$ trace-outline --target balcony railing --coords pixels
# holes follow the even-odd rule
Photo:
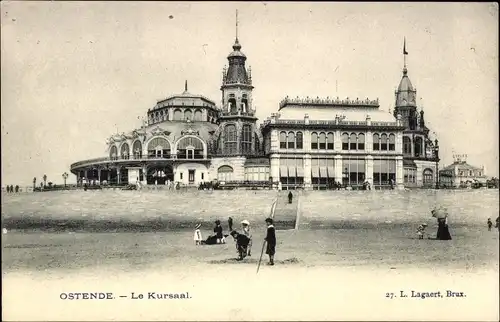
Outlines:
[[[190,157],[178,155],[172,155],[168,154],[170,155],[160,156],[153,155],[149,156],[126,156],[108,157],[104,157],[84,160],[71,164],[71,169],[77,168],[83,166],[91,164],[99,163],[114,162],[141,161],[151,161],[174,160],[197,160],[201,161],[205,160],[209,160],[210,157],[206,157],[202,155],[196,155]]]
[[[351,121],[319,120],[309,120],[307,124],[312,125],[335,125],[340,126],[344,125],[355,126],[368,126],[368,121]],[[263,122],[263,126],[270,124],[276,124],[299,125],[306,125],[306,120],[298,120],[276,119],[273,121],[270,119],[268,119]],[[401,126],[396,122],[377,122],[373,121],[370,126]]]

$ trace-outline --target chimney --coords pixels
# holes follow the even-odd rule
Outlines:
[[[307,126],[309,123],[309,115],[306,113],[304,116],[304,121]]]
[[[371,124],[371,117],[368,113],[366,116],[366,122],[369,127]]]

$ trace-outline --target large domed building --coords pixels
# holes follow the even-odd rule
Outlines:
[[[402,78],[396,93],[394,113],[379,110],[379,100],[326,98],[285,98],[279,105],[278,112],[274,113],[258,127],[254,103],[251,70],[246,65],[247,58],[242,50],[237,35],[228,58],[228,66],[223,69],[221,90],[222,98],[220,107],[213,101],[203,96],[189,93],[187,80],[183,92],[159,101],[148,111],[142,126],[129,132],[113,135],[107,141],[108,154],[104,157],[77,162],[71,165],[71,172],[75,174],[79,183],[86,182],[106,183],[112,185],[134,184],[140,182],[145,185],[176,183],[186,186],[197,186],[201,183],[215,181],[231,186],[271,186],[287,189],[332,189],[340,186],[362,189],[368,186],[378,189],[436,186],[438,158],[437,141],[430,141],[429,130],[425,124],[423,111],[417,112],[416,91],[409,79],[405,61]]]
[[[81,161],[71,165],[71,172],[75,174],[78,182],[94,182],[112,184],[134,184],[139,181],[143,184],[165,184],[171,182],[178,182],[184,185],[193,186],[216,179],[222,182],[269,181],[269,160],[263,157],[262,146],[262,135],[256,124],[255,110],[252,103],[252,87],[251,71],[245,67],[246,57],[243,53],[237,37],[228,58],[229,66],[223,70],[222,90],[222,109],[218,108],[215,102],[201,95],[190,94],[186,80],[184,92],[159,101],[155,106],[147,111],[147,120],[140,128],[124,133],[113,135],[107,140],[108,156],[100,158]]]

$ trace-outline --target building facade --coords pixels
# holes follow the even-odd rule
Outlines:
[[[453,155],[454,162],[439,171],[439,181],[440,187],[445,188],[463,188],[470,187],[476,183],[480,183],[486,186],[487,180],[487,176],[485,175],[484,166],[479,168],[471,165],[467,163],[467,155]]]
[[[367,185],[375,189],[400,188],[406,186],[432,186],[437,176],[437,139],[434,144],[428,137],[429,131],[424,122],[423,110],[417,118],[416,92],[408,78],[405,65],[402,79],[396,94],[396,106],[393,114],[379,110],[378,100],[286,98],[279,104],[278,113],[274,113],[259,126],[253,99],[253,89],[251,70],[245,66],[247,58],[241,50],[242,46],[237,37],[228,58],[228,67],[223,69],[221,89],[222,98],[220,109],[214,101],[203,96],[189,93],[186,80],[184,92],[159,101],[146,114],[146,120],[140,128],[111,136],[107,141],[107,155],[100,158],[80,161],[71,165],[71,172],[75,174],[79,183],[88,182],[116,185],[134,184],[159,185],[178,183],[188,186],[197,186],[201,183],[214,181],[235,186],[254,184],[278,187],[285,189],[329,189],[340,185],[357,189]]]
[[[279,111],[266,120],[262,125],[266,153],[270,160],[270,170],[272,181],[280,183],[283,189],[294,189],[298,187],[316,190],[331,189],[337,184],[355,189],[361,189],[366,182],[376,189],[403,187],[402,122],[390,114],[379,110],[378,100],[322,99],[301,98],[291,99],[287,97],[281,102]]]

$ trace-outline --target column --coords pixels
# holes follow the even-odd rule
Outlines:
[[[404,184],[403,165],[403,157],[401,156],[397,156],[396,159],[396,188],[399,189],[404,189]]]
[[[306,153],[311,151],[311,132],[310,130],[306,130],[304,131],[303,132],[303,149]],[[309,155],[309,159],[310,161],[310,157]]]
[[[89,184],[88,169],[85,169],[85,177],[87,184]]]
[[[119,167],[116,168],[117,174],[117,184],[120,184],[120,172],[121,168]]]
[[[415,156],[414,141],[414,137],[412,136],[410,137],[408,138],[410,138],[411,146],[411,157],[414,157]]]
[[[280,172],[279,165],[280,158],[279,154],[271,154],[270,159],[270,175],[272,178],[273,189],[277,185],[280,179],[279,176],[279,170]]]
[[[366,153],[371,153],[373,150],[373,132],[371,131],[367,131],[365,137],[365,149]],[[373,161],[373,158],[372,159]]]
[[[371,155],[367,155],[365,159],[365,176],[366,180],[371,184],[369,185],[373,187],[373,156]]]
[[[312,185],[311,172],[311,155],[309,154],[304,154],[303,158],[304,170],[304,186],[305,190],[311,190]]]
[[[101,168],[98,168],[98,181],[100,185],[101,183]]]
[[[343,151],[342,150],[342,132],[339,130],[338,130],[333,133],[335,133],[334,144],[334,151],[339,152]]]
[[[111,174],[111,172],[109,168],[107,170],[107,181],[108,185],[110,184]]]
[[[402,132],[397,132],[396,135],[396,143],[395,152],[398,153],[403,153],[403,136]]]
[[[279,150],[280,143],[279,140],[279,135],[277,130],[275,129],[274,128],[271,132],[271,152],[278,152]]]
[[[342,158],[343,160],[342,155],[335,155],[334,160],[335,158],[335,178],[337,182],[341,182],[342,184],[343,178],[343,177]]]
[[[143,175],[143,181],[141,182],[142,184],[147,185],[147,171],[148,171],[146,163],[145,165],[144,163],[142,167]]]

